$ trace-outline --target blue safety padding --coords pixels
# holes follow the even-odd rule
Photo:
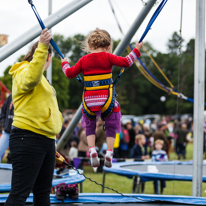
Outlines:
[[[100,193],[81,193],[80,195],[79,193],[79,198],[75,200],[70,199],[69,197],[65,198],[64,203],[135,203],[146,202],[144,203],[151,202],[166,202],[180,204],[184,204],[205,205],[206,203],[206,198],[200,197],[180,196],[176,196],[152,195],[132,194],[126,194],[124,195],[133,196],[138,198],[140,199],[136,199],[131,197],[124,197],[118,194]],[[57,200],[55,196],[56,195],[50,195],[51,204],[52,203],[62,203],[62,201]],[[5,195],[0,195],[0,203],[5,203],[6,200],[8,196],[7,194],[3,194]],[[27,203],[32,203],[33,201],[33,194],[30,194],[29,198],[27,199]]]
[[[0,163],[0,169],[5,169],[12,170],[12,164],[10,164]]]
[[[142,182],[157,180],[169,180],[188,181],[192,181],[192,175],[186,175],[188,174],[182,175],[183,174],[166,173],[162,173],[160,172],[156,173],[152,173],[145,171],[146,172],[141,171],[124,168],[124,166],[139,165],[181,165],[191,165],[194,163],[190,162],[170,161],[168,162],[127,162],[113,163],[112,168],[103,167],[103,170],[107,172],[116,174],[128,177],[128,178],[132,178],[134,176],[140,176]],[[202,180],[204,181],[202,182],[206,182],[206,176],[203,176]],[[206,165],[205,163],[202,165]]]
[[[84,181],[85,179],[86,178],[82,175],[77,174],[75,175],[71,175],[64,178],[53,179],[52,184],[52,186],[55,186],[61,183],[72,184],[76,183],[80,183]],[[0,193],[6,192],[10,192],[11,188],[11,184],[0,184]]]

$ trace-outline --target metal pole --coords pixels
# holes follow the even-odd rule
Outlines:
[[[20,36],[16,39],[11,42],[0,49],[0,62],[2,61],[15,52],[33,40],[40,35],[41,31],[42,31],[39,25],[40,24],[38,24]],[[44,21],[45,25],[48,29],[51,29],[52,27],[60,22],[78,10],[92,1],[93,0],[75,0],[65,6],[64,7],[45,19]],[[28,3],[28,7],[30,7],[30,6]],[[32,9],[30,8],[29,8],[27,9]]]
[[[51,63],[47,70],[47,78],[49,81],[51,85],[52,83],[52,60]],[[52,13],[52,0],[48,0],[48,15],[49,17]],[[50,33],[52,34],[52,29],[50,29]]]
[[[204,89],[205,85],[204,78],[205,80],[205,0],[196,0],[196,27],[195,50],[195,72],[194,79],[195,83],[194,88],[194,131],[193,154],[193,183],[192,192],[193,196],[198,196],[198,197],[202,196],[202,174],[203,154],[203,134],[204,114],[203,116],[204,110],[204,103],[205,97],[204,93],[205,93]]]
[[[156,0],[150,0],[144,7],[140,13],[137,17],[133,24],[123,39],[119,44],[117,48],[115,49],[114,54],[118,55],[118,56],[122,55],[125,50],[127,46],[130,42],[132,38],[136,32],[147,15],[153,6],[155,4]],[[80,119],[82,115],[81,110],[81,104],[80,106],[75,114],[75,115],[71,121],[71,122],[63,134],[57,145],[57,150],[60,151],[65,145],[69,139],[72,133]],[[76,119],[77,118],[79,119]]]

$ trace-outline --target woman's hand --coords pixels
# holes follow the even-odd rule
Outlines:
[[[63,59],[61,57],[61,62],[67,62],[68,61],[66,57]]]
[[[52,38],[52,37],[48,29],[47,28],[43,30],[40,36],[40,40],[39,41],[44,44],[49,45],[50,41]]]
[[[143,42],[138,43],[140,42],[136,42],[135,48],[139,50],[139,52],[142,46],[143,46]]]

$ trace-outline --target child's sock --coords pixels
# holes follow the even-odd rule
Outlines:
[[[111,168],[112,166],[113,151],[112,149],[107,149],[107,151],[105,157],[104,165],[107,167]]]
[[[92,147],[89,147],[90,159],[92,168],[93,167],[98,167],[100,164],[99,160],[98,155],[94,146],[90,146]]]

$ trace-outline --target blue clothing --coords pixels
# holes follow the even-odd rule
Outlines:
[[[152,161],[168,161],[168,157],[165,151],[163,150],[161,150],[157,151],[159,150],[154,150],[152,153]]]
[[[132,152],[131,157],[134,158],[140,158],[140,160],[142,156],[144,156],[148,155],[147,152],[146,148],[143,146],[142,148],[138,145],[140,144],[135,144],[133,148],[132,147]]]

